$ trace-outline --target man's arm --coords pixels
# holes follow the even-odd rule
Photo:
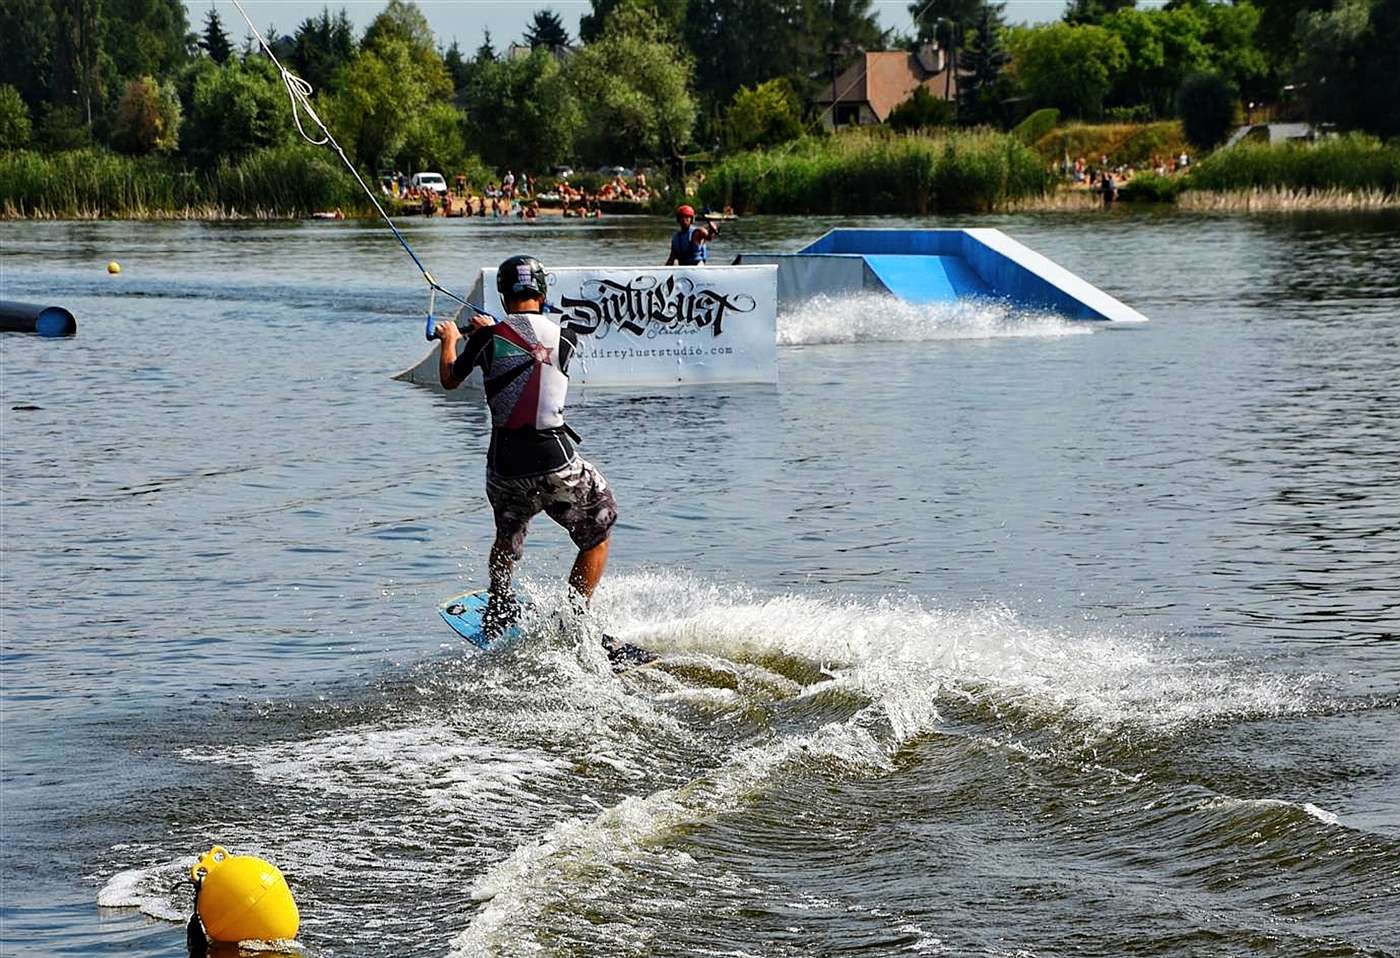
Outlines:
[[[434,326],[434,335],[440,341],[439,372],[440,382],[444,389],[455,389],[462,381],[455,373],[455,361],[457,354],[457,346],[462,335],[454,321],[443,321]]]
[[[473,319],[474,330],[467,340],[467,348],[458,356],[457,344],[464,337],[454,321],[444,321],[434,326],[434,334],[441,342],[439,361],[439,379],[444,389],[454,389],[462,383],[476,364],[484,345],[490,338],[489,327],[494,324],[486,317],[478,316]]]

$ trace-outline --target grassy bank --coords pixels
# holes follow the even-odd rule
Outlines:
[[[1105,153],[1113,165],[1138,166],[1140,172],[1120,184],[1119,202],[1173,205],[1186,210],[1248,213],[1329,210],[1370,210],[1400,207],[1400,143],[1386,145],[1371,137],[1357,134],[1317,141],[1276,144],[1247,142],[1209,154],[1192,165],[1188,174],[1162,176],[1145,169],[1152,155],[1171,156],[1186,148],[1181,141],[1179,123],[1074,125],[1058,129],[1037,139],[1036,150],[1048,161],[1062,161],[1066,144],[1072,158],[1084,154],[1092,165]],[[1062,184],[1056,194],[1010,204],[1012,209],[1063,210],[1088,209],[1102,202],[1096,190],[1071,189]]]
[[[1372,137],[1358,134],[1305,143],[1266,144],[1245,142],[1205,157],[1191,172],[1188,183],[1191,191],[1286,194],[1290,193],[1371,194],[1395,195],[1400,189],[1400,144],[1387,145]]]
[[[731,205],[740,213],[812,214],[817,213],[926,214],[933,211],[994,209],[1014,199],[1045,194],[1052,182],[1039,155],[1008,135],[981,131],[931,134],[891,135],[882,131],[860,131],[829,137],[804,138],[780,149],[733,154],[712,167],[698,190],[701,201],[715,207]]]
[[[260,150],[237,162],[224,162],[212,170],[190,169],[178,161],[157,157],[132,157],[93,149],[48,154],[20,151],[0,154],[0,217],[96,218],[100,217],[131,218],[249,216],[293,216],[339,208],[349,213],[368,208],[361,189],[334,156],[312,146],[295,145]]]
[[[1034,145],[1036,152],[1046,163],[1061,163],[1067,155],[1073,161],[1083,157],[1089,165],[1098,166],[1102,156],[1108,156],[1110,166],[1127,165],[1142,167],[1148,165],[1154,157],[1173,158],[1184,152],[1195,156],[1195,150],[1188,145],[1179,120],[1132,124],[1102,124],[1072,123],[1057,127],[1037,140]]]

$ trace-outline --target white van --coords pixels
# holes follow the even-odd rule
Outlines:
[[[448,188],[444,178],[440,173],[425,172],[414,174],[411,179],[410,185],[421,190],[430,190],[440,194],[448,193]]]

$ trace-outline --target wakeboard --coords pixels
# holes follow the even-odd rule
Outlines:
[[[439,614],[456,633],[478,648],[485,651],[498,648],[522,636],[523,630],[517,622],[509,625],[495,635],[488,637],[483,621],[489,597],[487,590],[459,594],[444,600],[439,606]],[[614,670],[618,672],[657,661],[658,657],[655,653],[605,634],[602,642]]]
[[[520,636],[522,631],[518,624],[509,625],[497,635],[487,637],[483,621],[489,597],[487,590],[459,594],[444,600],[439,606],[439,613],[445,622],[459,635],[478,648],[484,650],[496,648]]]

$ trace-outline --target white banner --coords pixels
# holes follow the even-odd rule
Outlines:
[[[586,385],[609,386],[776,381],[776,265],[741,266],[602,268],[562,268],[549,271],[549,303],[563,311],[551,317],[578,333],[579,347],[569,373],[574,382]],[[496,269],[484,269],[482,274],[483,308],[498,316],[505,312],[496,289]]]

